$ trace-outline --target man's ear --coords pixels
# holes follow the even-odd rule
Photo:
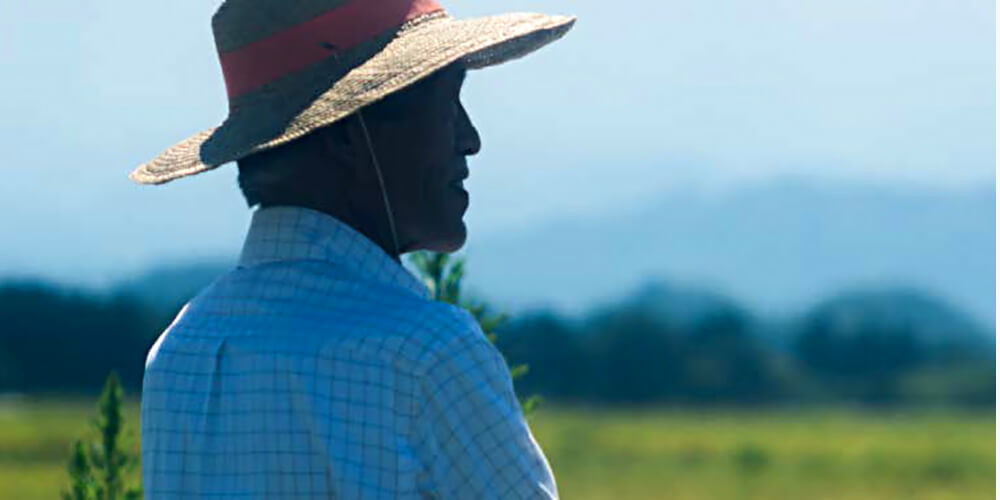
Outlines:
[[[339,170],[353,179],[365,179],[370,176],[371,168],[367,143],[357,115],[352,115],[342,118],[339,122],[323,128],[321,134],[324,147],[329,159],[337,165]]]
[[[346,166],[355,161],[352,158],[354,154],[343,123],[337,123],[321,128],[317,134],[321,140],[325,156],[333,163]]]

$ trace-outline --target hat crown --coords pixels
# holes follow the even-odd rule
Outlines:
[[[380,0],[226,0],[218,9],[212,18],[212,27],[216,45],[219,53],[229,52],[303,23],[320,15],[349,3],[363,2],[377,8]]]
[[[227,0],[213,16],[213,30],[230,101],[258,89],[267,84],[305,69],[312,65],[328,59],[340,59],[346,64],[358,64],[376,52],[373,42],[387,43],[404,24],[431,13],[443,11],[435,0],[253,0]],[[364,51],[365,44],[373,46]]]

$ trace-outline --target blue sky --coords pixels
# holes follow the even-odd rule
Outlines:
[[[777,1],[687,1],[671,2],[444,2],[453,16],[464,17],[508,11],[540,11],[579,15],[578,25],[564,39],[523,60],[471,74],[464,89],[467,107],[483,138],[483,152],[470,162],[472,203],[468,219],[473,237],[531,225],[556,216],[597,214],[644,204],[681,185],[697,189],[727,189],[786,175],[953,189],[991,184],[995,181],[995,18],[993,2],[900,0]],[[234,165],[161,187],[133,186],[125,177],[129,170],[178,140],[222,121],[227,107],[208,21],[218,1],[149,2],[85,0],[76,2],[3,2],[0,12],[0,147],[5,153],[5,181],[0,186],[0,273],[23,272],[98,284],[170,259],[229,254],[237,250],[249,216],[234,184]]]

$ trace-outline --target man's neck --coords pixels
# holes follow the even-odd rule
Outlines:
[[[385,216],[373,216],[367,211],[354,210],[341,204],[330,206],[319,206],[314,204],[298,202],[300,203],[286,203],[282,205],[300,206],[325,213],[348,225],[374,243],[396,262],[401,264],[401,257],[394,247],[392,235]]]

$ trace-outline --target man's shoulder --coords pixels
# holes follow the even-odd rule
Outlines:
[[[273,316],[305,316],[355,312],[373,315],[384,309],[412,309],[424,299],[403,288],[365,279],[333,263],[316,260],[279,261],[246,267],[236,267],[221,275],[192,298],[191,302],[200,304],[199,311],[218,313],[236,309],[250,313],[256,310],[265,312]]]
[[[458,347],[488,342],[474,316],[464,309],[447,303],[422,298],[407,301],[405,307],[400,309],[390,308],[380,309],[377,315],[365,319],[361,328],[348,330],[331,324],[324,337],[322,350],[334,356],[344,352],[350,352],[367,357],[377,358],[403,372],[420,378],[440,360]]]
[[[422,356],[417,360],[418,374],[424,374],[440,363],[446,363],[467,355],[473,355],[493,359],[498,353],[484,333],[474,315],[463,308],[442,302],[432,302],[426,306],[428,310],[428,322],[423,330],[427,332],[426,345]]]
[[[441,351],[457,343],[473,341],[479,338],[485,338],[474,316],[464,309],[452,304],[431,300],[423,300],[418,309],[417,315],[414,319],[418,327],[419,334],[426,347],[423,357],[419,360],[422,364],[431,362],[439,355]]]
[[[302,265],[291,266],[277,264],[253,269],[236,269],[222,276],[189,301],[187,313],[178,325],[187,331],[209,330],[231,337],[235,332],[287,338],[286,332],[294,331],[295,338],[309,337],[326,344],[324,349],[339,349],[390,352],[417,367],[427,364],[444,349],[463,340],[486,340],[475,318],[463,308],[376,283],[348,280],[339,275],[324,275],[324,266],[304,270]]]

